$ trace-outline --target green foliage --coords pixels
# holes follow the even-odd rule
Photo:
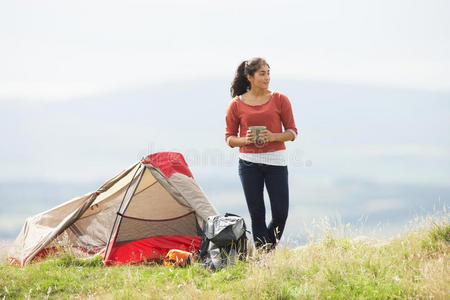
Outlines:
[[[450,225],[447,223],[438,224],[440,223],[432,223],[432,226],[422,241],[422,248],[427,249],[433,251],[438,251],[440,247],[446,244],[450,243]]]
[[[449,253],[449,222],[435,222],[428,230],[419,229],[406,234],[403,238],[387,241],[381,245],[364,241],[360,241],[337,237],[328,233],[321,242],[314,243],[295,249],[281,248],[269,253],[258,253],[249,258],[247,262],[239,262],[235,265],[214,273],[197,264],[187,268],[174,268],[157,265],[124,266],[104,267],[100,257],[85,259],[65,254],[56,255],[22,268],[6,265],[0,265],[0,299],[31,298],[85,298],[89,297],[107,299],[159,299],[163,298],[176,299],[220,299],[368,299],[447,298],[450,274],[446,263]]]
[[[430,231],[429,233],[430,237],[433,241],[437,242],[441,241],[450,242],[450,225],[448,224],[443,224],[433,223],[433,227]]]

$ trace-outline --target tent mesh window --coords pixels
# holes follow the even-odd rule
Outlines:
[[[154,220],[140,219],[126,216],[122,216],[122,218],[118,234],[115,243],[121,243],[142,239],[154,236],[179,235],[189,235],[196,236],[202,234],[199,231],[199,227],[196,220],[195,211],[193,211],[185,215],[175,218],[163,220]]]
[[[74,236],[73,246],[87,247],[91,246],[96,247],[104,246],[107,243],[115,215],[118,207],[112,206],[102,210],[98,212],[79,219],[67,229],[69,234]]]

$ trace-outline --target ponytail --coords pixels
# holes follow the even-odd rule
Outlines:
[[[238,67],[230,89],[230,93],[233,98],[239,95],[241,95],[248,91],[250,87],[250,83],[247,78],[245,70],[246,69],[247,61],[243,61]]]

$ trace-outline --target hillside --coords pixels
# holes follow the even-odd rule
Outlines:
[[[384,241],[377,241],[366,238],[339,237],[336,230],[325,228],[320,240],[315,241],[299,248],[281,248],[269,254],[253,253],[248,262],[239,264],[217,272],[211,272],[198,265],[187,268],[167,268],[159,265],[137,266],[104,267],[99,257],[85,260],[68,255],[54,257],[23,268],[6,265],[0,265],[0,298],[6,299],[23,298],[64,298],[139,299],[143,298],[156,299],[168,298],[173,299],[363,299],[395,299],[399,298],[446,299],[450,294],[450,274],[448,266],[448,260],[450,252],[450,227],[448,214],[443,218],[427,219],[425,224],[412,229],[401,237]]]

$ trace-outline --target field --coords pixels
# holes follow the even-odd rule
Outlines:
[[[6,258],[2,258],[4,263],[0,267],[0,299],[42,299],[46,298],[57,299],[93,298],[98,299],[170,299],[448,299],[450,294],[450,275],[448,262],[450,246],[450,231],[449,216],[437,218],[428,218],[400,237],[382,241],[365,238],[354,238],[343,236],[333,229],[325,228],[320,238],[304,246],[296,248],[281,247],[270,253],[252,253],[246,261],[217,272],[210,271],[197,264],[187,268],[175,268],[154,265],[104,267],[100,257],[85,259],[75,257],[68,254],[61,254],[21,268],[6,264]]]

